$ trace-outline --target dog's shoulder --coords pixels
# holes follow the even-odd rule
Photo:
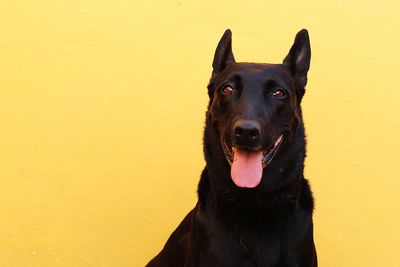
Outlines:
[[[185,260],[185,255],[187,252],[187,248],[190,247],[191,239],[191,235],[193,232],[193,226],[197,210],[197,206],[191,210],[185,217],[169,238],[160,253],[149,262],[145,267],[161,267],[159,266],[167,267],[184,266]]]
[[[314,209],[314,199],[309,183],[307,179],[303,179],[302,182],[302,188],[299,200],[300,207],[304,210],[312,213]]]

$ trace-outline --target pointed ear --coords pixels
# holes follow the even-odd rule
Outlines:
[[[235,62],[234,56],[232,52],[232,33],[230,29],[227,29],[224,33],[220,41],[219,42],[215,52],[214,58],[212,66],[213,66],[213,74],[215,73],[216,74],[222,72],[228,64]]]
[[[293,46],[291,48],[289,53],[283,61],[283,65],[288,68],[295,79],[296,83],[302,88],[298,88],[301,90],[301,97],[304,93],[304,88],[307,83],[307,73],[309,69],[310,65],[311,51],[309,37],[307,29],[303,29],[298,32],[295,38]]]

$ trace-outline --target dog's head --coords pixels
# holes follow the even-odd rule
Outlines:
[[[236,186],[244,188],[254,188],[260,184],[264,171],[273,161],[282,148],[292,140],[293,134],[302,123],[300,103],[305,91],[311,54],[308,34],[307,30],[301,30],[297,35],[293,45],[282,64],[236,63],[232,51],[231,32],[228,28],[222,37],[215,52],[212,75],[208,89],[210,99],[207,116],[218,137],[227,162],[231,165],[231,177]]]

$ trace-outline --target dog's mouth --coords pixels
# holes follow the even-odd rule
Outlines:
[[[224,139],[221,136],[221,141],[224,153],[227,160],[231,166],[231,177],[233,181],[238,187],[249,188],[253,188],[257,186],[261,181],[263,170],[266,167],[270,164],[277,152],[284,138],[283,134],[280,134],[275,140],[272,146],[265,150],[251,150],[228,146]]]

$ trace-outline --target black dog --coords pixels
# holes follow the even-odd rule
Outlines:
[[[199,200],[194,209],[188,214],[170,237],[163,249],[147,266],[166,266],[181,267],[203,266],[246,267],[254,266],[273,267],[313,267],[318,266],[313,238],[313,197],[308,183],[303,175],[305,152],[305,136],[300,103],[305,91],[311,54],[308,33],[305,29],[298,33],[288,55],[281,64],[236,63],[231,48],[231,31],[227,30],[221,39],[215,52],[212,75],[208,88],[210,100],[206,117],[206,125],[204,135],[204,149],[206,166],[202,174],[198,189]]]

